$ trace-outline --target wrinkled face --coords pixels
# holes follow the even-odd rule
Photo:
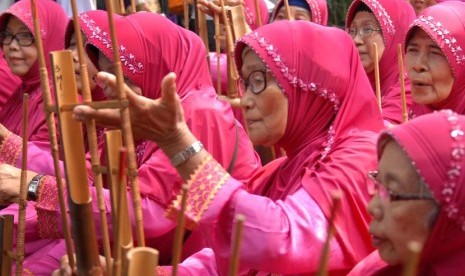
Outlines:
[[[408,76],[412,84],[411,88],[413,100],[418,104],[433,105],[440,103],[446,99],[450,94],[454,81],[453,73],[448,61],[443,52],[427,33],[420,29],[417,29],[408,43],[406,47],[405,63]]]
[[[414,9],[417,15],[426,8],[437,3],[435,0],[409,0],[410,3]]]
[[[271,146],[277,143],[283,136],[287,125],[288,107],[288,99],[279,87],[277,83],[271,75],[266,69],[264,62],[260,60],[258,56],[250,48],[246,48],[243,53],[243,64],[241,70],[241,78],[248,81],[251,85],[247,86],[241,99],[241,103],[247,123],[248,130],[250,138],[254,145],[258,145]],[[263,91],[256,93],[252,93],[252,85],[258,86],[262,85],[265,87]]]
[[[422,245],[426,243],[434,221],[438,208],[434,200],[422,198],[432,196],[425,184],[420,182],[420,177],[402,149],[396,142],[391,141],[386,145],[379,162],[379,172],[376,178],[379,186],[380,184],[379,192],[373,197],[368,206],[368,210],[372,218],[369,230],[373,237],[373,245],[377,248],[382,259],[391,265],[399,265],[409,259],[408,243],[413,241],[418,242]],[[414,196],[416,199],[401,199],[400,196]]]
[[[352,37],[359,53],[361,60],[363,66],[367,74],[374,72],[375,50],[374,52],[373,43],[377,43],[378,53],[378,58],[377,63],[381,58],[384,52],[385,46],[380,26],[374,14],[370,12],[364,11],[360,11],[355,14],[354,18],[349,27],[349,29],[356,30],[352,36]]]
[[[68,50],[71,50],[73,54],[74,67],[78,91],[81,91],[82,87],[81,78],[78,49],[77,50],[76,39],[75,34],[73,34],[69,44]],[[92,62],[85,51],[83,51],[85,57],[88,75],[88,78],[91,91],[96,88],[96,84],[93,80],[93,77],[97,74],[98,70],[97,69]],[[83,44],[85,44],[86,40],[87,40],[85,36],[83,35],[82,34]]]
[[[38,56],[38,52],[34,41],[32,41],[32,44],[28,46],[22,46],[18,40],[23,40],[22,44],[27,41],[26,37],[33,38],[31,31],[27,28],[25,24],[16,17],[10,16],[7,24],[5,30],[5,35],[17,35],[16,39],[13,39],[9,45],[3,44],[3,51],[7,62],[13,74],[21,77],[26,75],[29,71],[36,61]],[[19,36],[25,37],[24,38],[20,38]]]
[[[293,6],[289,6],[289,8],[291,16],[291,20],[299,20],[312,21],[312,17],[310,11],[301,7]],[[280,9],[275,18],[274,21],[284,20],[288,20],[285,7],[284,4]]]
[[[112,62],[101,53],[99,53],[98,63],[100,71],[104,71],[113,74],[115,74],[114,65]],[[141,95],[142,95],[142,91],[140,87],[131,82],[129,79],[125,78],[124,80],[126,85],[133,90],[136,94]],[[116,95],[107,95],[107,97],[112,98],[118,96]]]

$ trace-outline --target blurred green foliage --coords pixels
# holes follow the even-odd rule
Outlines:
[[[346,16],[347,10],[352,1],[353,0],[327,0],[328,7],[329,11],[329,16],[328,25],[333,26],[337,26],[344,27],[345,23]]]

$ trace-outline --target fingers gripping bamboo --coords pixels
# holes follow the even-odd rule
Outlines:
[[[132,132],[129,112],[129,108],[122,106],[120,110],[121,114],[123,136],[124,144],[128,151],[128,171],[129,181],[131,185],[131,191],[135,222],[136,220],[136,233],[138,246],[145,246],[145,241],[143,227],[141,205],[140,192],[137,173],[137,166],[134,147],[133,133]],[[123,77],[119,51],[113,50],[113,54],[114,68],[116,76],[118,93],[118,99],[122,102],[126,101],[126,94],[124,90],[124,79]],[[117,41],[113,18],[113,7],[110,0],[105,0],[107,8],[112,44],[113,49],[119,49]]]
[[[98,206],[104,253],[107,267],[110,268],[111,260],[111,252],[108,228],[107,215],[103,193],[103,185],[102,176],[100,168],[100,161],[98,147],[97,134],[95,120],[86,120],[86,129],[87,137],[91,158],[92,170],[94,185],[96,187]],[[73,15],[74,33],[76,38],[81,77],[81,91],[84,103],[88,104],[92,102],[92,98],[91,94],[88,74],[86,60],[83,47],[83,42],[77,9],[76,0],[71,0]]]
[[[22,135],[23,139],[22,148],[22,165],[20,185],[19,199],[18,222],[17,243],[16,250],[16,275],[21,275],[23,266],[24,254],[24,248],[25,230],[26,218],[27,196],[27,144],[28,108],[28,94],[24,93],[23,96],[23,118]]]
[[[399,75],[401,87],[401,96],[402,110],[402,114],[403,122],[407,122],[408,120],[408,114],[406,101],[405,84],[405,79],[404,66],[402,50],[402,44],[398,44],[398,48],[397,51],[398,57]]]
[[[44,111],[46,115],[46,121],[50,140],[51,152],[53,159],[53,163],[57,184],[57,195],[59,200],[60,212],[66,245],[68,259],[71,267],[75,265],[72,245],[71,234],[69,226],[65,202],[63,194],[63,186],[61,174],[59,154],[55,120],[53,112],[50,111],[52,104],[48,73],[47,71],[43,49],[42,40],[41,36],[37,35],[35,38],[35,43],[37,48],[41,85],[42,95],[44,106]],[[40,27],[37,14],[37,8],[35,0],[31,0],[31,9],[33,20],[35,34],[40,34]]]

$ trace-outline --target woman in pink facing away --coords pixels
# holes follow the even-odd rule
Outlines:
[[[186,217],[188,227],[202,234],[208,247],[184,261],[180,269],[180,275],[226,275],[231,251],[231,238],[235,215],[242,214],[246,217],[240,254],[241,274],[279,273],[283,274],[312,273],[317,270],[319,256],[325,239],[331,200],[330,191],[337,190],[343,194],[341,213],[336,219],[337,235],[331,244],[329,268],[332,273],[344,275],[359,261],[373,250],[368,232],[368,214],[364,210],[370,196],[371,184],[365,172],[376,168],[375,143],[377,134],[383,127],[382,120],[355,48],[349,36],[339,29],[323,27],[306,21],[283,21],[267,25],[242,38],[236,46],[235,57],[245,93],[241,101],[248,124],[250,138],[254,144],[267,145],[277,144],[285,149],[288,155],[264,167],[254,178],[251,188],[232,178],[206,150],[200,150],[185,162],[177,166],[178,172],[190,184]],[[128,91],[133,112],[144,114],[147,119],[141,127],[151,134],[146,137],[154,140],[170,158],[187,148],[198,139],[189,132],[182,118],[182,109],[174,90],[174,78],[172,73],[164,81],[163,99],[154,101],[138,96]],[[98,79],[112,88],[115,79],[110,75],[99,72]],[[79,107],[79,116],[93,116],[93,112]],[[171,217],[176,213],[179,201],[175,201],[168,212]],[[322,47],[317,43],[307,44],[307,40],[316,41],[323,40],[331,47]],[[169,268],[161,267],[159,273],[169,273]],[[181,139],[163,139],[172,134]]]
[[[415,18],[415,14],[411,6],[404,0],[354,0],[348,10],[346,24],[347,31],[352,37],[359,52],[362,63],[369,78],[373,91],[376,91],[375,74],[375,62],[379,62],[382,113],[385,121],[385,125],[398,124],[403,122],[401,91],[397,49],[399,44],[401,44],[409,26]],[[410,83],[408,79],[405,79],[406,98],[407,108],[410,108],[412,102],[410,94]],[[377,43],[379,54],[379,61],[374,60],[373,42]]]
[[[378,191],[369,204],[368,209],[373,218],[370,227],[374,244],[378,249],[357,265],[349,275],[400,275],[410,256],[407,245],[411,242],[417,242],[423,250],[420,257],[417,275],[461,275],[465,270],[465,189],[464,173],[465,163],[463,148],[464,144],[465,117],[449,110],[442,110],[416,118],[404,125],[399,126],[382,134],[378,141],[379,171],[372,174],[378,187]]]
[[[405,42],[405,49],[406,53],[405,60],[408,75],[412,82],[412,95],[414,103],[410,112],[411,118],[442,109],[450,109],[460,114],[465,114],[465,20],[462,16],[465,12],[465,3],[454,1],[448,1],[425,9],[413,23],[407,34]]]

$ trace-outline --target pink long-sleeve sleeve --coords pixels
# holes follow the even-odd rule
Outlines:
[[[241,214],[245,216],[245,220],[240,253],[240,265],[242,273],[250,270],[287,274],[306,273],[317,271],[320,256],[327,232],[327,221],[322,211],[305,189],[301,188],[283,200],[274,201],[266,197],[248,193],[241,183],[231,178],[216,161],[210,159],[205,161],[196,171],[189,181],[189,190],[186,217],[188,226],[203,232],[206,240],[215,252],[220,275],[226,275],[232,243],[232,231],[236,214]],[[337,240],[331,242],[329,267],[334,271],[346,269],[346,261]],[[179,198],[168,212],[170,216],[174,215],[179,207]]]

